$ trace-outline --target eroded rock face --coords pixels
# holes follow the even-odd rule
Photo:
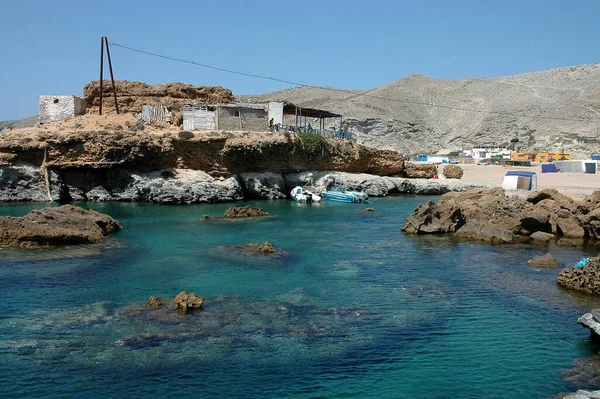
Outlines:
[[[8,217],[0,216],[0,245],[14,246],[27,248],[83,244],[103,241],[106,235],[121,230],[122,227],[119,222],[109,216],[97,212],[70,205],[66,205],[56,208],[46,208],[33,211],[23,217]]]
[[[405,162],[405,176],[408,178],[424,178],[429,179],[434,177],[437,173],[437,169],[435,165],[431,164],[417,164],[409,162]]]
[[[584,266],[580,268],[575,266],[561,271],[557,278],[557,283],[562,286],[567,288],[592,294],[600,294],[600,257],[593,258],[590,258],[588,263]]]
[[[197,86],[181,83],[167,83],[153,86],[140,82],[121,80],[115,80],[119,112],[141,112],[142,106],[146,104],[155,104],[157,99],[172,111],[178,111],[187,103],[218,104],[232,103],[235,99],[231,90],[216,86]],[[92,81],[84,86],[84,97],[88,106],[93,109],[99,107],[99,96],[100,92],[99,81]],[[110,81],[103,83],[103,113],[114,109],[113,88]]]
[[[270,199],[284,199],[287,197],[285,180],[281,174],[273,173],[242,173],[239,175],[242,183],[246,189],[249,195],[249,198]]]
[[[255,207],[251,205],[239,207],[236,206],[228,208],[224,214],[223,218],[242,218],[264,216],[269,216],[270,214],[262,208]]]
[[[453,179],[461,179],[463,175],[463,170],[460,166],[451,164],[449,165],[445,165],[443,169],[443,173],[446,178]]]
[[[588,239],[596,240],[600,235],[600,206],[592,199],[577,202],[553,190],[544,190],[533,193],[525,200],[519,197],[508,197],[501,188],[487,190],[474,189],[463,192],[452,192],[443,195],[437,204],[430,201],[417,207],[414,212],[406,221],[403,227],[404,232],[415,234],[436,233],[457,233],[456,237],[496,242],[506,242],[521,241],[530,239],[543,242],[554,241],[561,245],[581,245]],[[466,223],[470,224],[460,233],[456,232]],[[596,192],[591,196],[597,196]]]

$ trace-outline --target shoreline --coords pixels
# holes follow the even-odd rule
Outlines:
[[[481,165],[459,164],[464,173],[461,182],[473,184],[489,184],[494,186],[501,187],[505,173],[510,170],[519,170],[536,172],[537,176],[538,186],[535,191],[546,189],[555,189],[561,193],[578,201],[583,200],[586,196],[591,195],[594,190],[600,189],[600,175],[596,174],[576,173],[569,172],[559,173],[541,173],[541,166],[523,167],[509,167],[494,165]]]

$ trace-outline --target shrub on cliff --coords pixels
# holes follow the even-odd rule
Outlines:
[[[323,153],[325,148],[325,139],[321,135],[312,133],[299,133],[294,140],[294,144],[302,146],[305,152],[310,159]]]

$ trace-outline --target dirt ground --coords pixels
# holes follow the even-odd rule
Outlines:
[[[541,166],[523,167],[508,167],[492,165],[472,165],[460,164],[464,172],[462,180],[466,182],[484,184],[491,184],[501,186],[504,176],[508,170],[523,170],[537,172],[538,190],[549,188],[555,188],[560,192],[573,198],[579,200],[590,194],[595,190],[600,190],[600,174],[570,173],[541,173]]]

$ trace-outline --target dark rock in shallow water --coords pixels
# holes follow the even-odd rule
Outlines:
[[[537,256],[533,258],[527,262],[528,265],[534,267],[556,268],[560,267],[560,264],[556,261],[555,257],[550,254],[548,254],[541,256]]]
[[[270,214],[262,208],[255,207],[251,205],[240,207],[231,207],[227,209],[223,217],[226,218],[241,218],[263,216],[269,216]]]
[[[16,246],[27,248],[94,243],[103,241],[107,234],[121,230],[122,227],[119,222],[109,216],[93,211],[70,205],[66,205],[56,208],[46,208],[33,211],[23,217],[6,217],[0,216],[0,245]]]

